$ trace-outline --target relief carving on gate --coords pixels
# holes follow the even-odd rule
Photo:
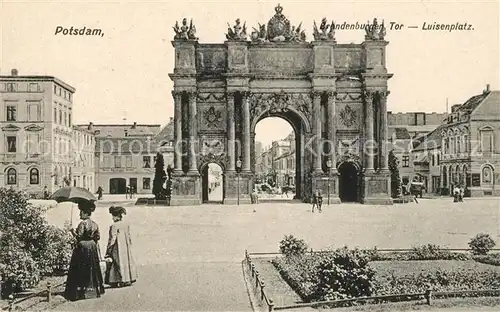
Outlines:
[[[200,166],[207,163],[215,163],[219,164],[224,169],[226,164],[227,158],[225,151],[225,138],[215,137],[207,137],[203,136],[201,140],[201,146],[199,158],[199,162],[198,162]]]
[[[262,113],[268,112],[273,113],[287,112],[291,110],[301,114],[309,121],[311,117],[312,100],[310,94],[306,93],[287,93],[283,90],[278,93],[252,93],[250,96],[250,104],[251,102],[250,112],[252,119],[260,117]]]
[[[224,131],[225,129],[226,112],[225,107],[225,94],[207,93],[199,93],[197,100],[200,105],[198,119],[198,123],[200,126],[200,131]]]
[[[338,139],[337,146],[336,151],[337,149],[337,158],[339,159],[345,156],[345,155],[359,158],[360,150],[360,140],[359,135],[341,135]]]
[[[338,114],[337,115],[337,124],[339,129],[353,130],[357,130],[361,128],[361,122],[362,114],[361,105],[356,103],[337,103]]]
[[[368,182],[370,194],[386,194],[388,193],[388,189],[387,182],[382,180],[383,181],[377,180],[369,180]]]

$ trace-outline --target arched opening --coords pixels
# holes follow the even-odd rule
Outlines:
[[[29,177],[30,183],[31,185],[35,185],[39,184],[39,170],[36,168],[32,168],[29,172]]]
[[[260,198],[303,199],[301,181],[303,181],[303,157],[300,156],[301,146],[300,132],[303,126],[299,117],[289,111],[288,112],[272,113],[267,113],[259,119],[255,125],[252,142],[254,151],[253,164],[255,176],[255,188]]]
[[[202,203],[222,203],[224,199],[224,194],[223,187],[224,189],[223,172],[223,168],[219,164],[213,163],[208,163],[202,167],[201,173],[202,175]]]
[[[126,179],[124,178],[111,178],[109,181],[109,188],[110,194],[125,194],[126,192]]]
[[[17,171],[13,168],[9,168],[7,171],[7,185],[16,185],[17,183]]]
[[[355,202],[359,200],[359,171],[357,167],[354,163],[349,161],[345,161],[338,166],[339,180],[339,197],[342,202]]]
[[[442,181],[443,189],[442,195],[446,195],[448,187],[448,178],[447,167],[445,166],[443,166],[442,173],[442,177],[443,183]]]

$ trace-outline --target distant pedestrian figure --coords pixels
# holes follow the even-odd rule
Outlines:
[[[50,196],[50,194],[48,190],[47,186],[44,187],[43,196],[45,200],[48,200]]]
[[[104,282],[114,287],[130,286],[137,280],[137,273],[134,259],[131,251],[132,247],[130,228],[129,224],[123,221],[123,215],[127,214],[124,207],[110,206],[109,211],[112,216],[114,223],[110,226],[108,243],[105,258],[107,265]]]
[[[130,199],[134,198],[133,197],[133,193],[134,195],[135,190],[134,186],[130,186]]]
[[[464,189],[465,188],[461,187],[459,189],[459,202],[463,202],[464,193]]]
[[[101,200],[103,195],[103,190],[101,186],[99,186],[96,193],[98,194],[98,200]]]
[[[317,207],[319,212],[321,212],[322,200],[322,196],[319,190],[320,189],[316,189],[315,193],[313,194],[312,201],[312,210],[313,214],[314,212],[315,207]]]
[[[257,191],[255,188],[251,194],[251,200],[253,204],[257,204],[259,203]]]
[[[128,199],[130,192],[130,186],[126,186],[126,194],[125,192],[126,196],[126,199]]]
[[[459,202],[460,190],[458,186],[455,186],[453,190],[454,203],[455,202]]]

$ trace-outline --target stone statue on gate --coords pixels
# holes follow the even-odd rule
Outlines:
[[[173,28],[175,32],[174,40],[199,40],[196,36],[196,28],[194,24],[192,18],[188,27],[187,23],[187,19],[183,18],[182,22],[182,26],[179,26],[178,22],[177,21]]]
[[[254,30],[251,35],[252,42],[305,42],[306,38],[305,32],[301,29],[302,23],[297,27],[292,27],[290,22],[285,16],[282,12],[284,8],[279,5],[275,9],[275,15],[271,18],[267,24],[267,29],[265,25],[261,25],[259,22],[259,29],[253,28]]]
[[[323,18],[319,28],[318,28],[316,23],[314,20],[313,30],[313,34],[314,40],[319,41],[335,41],[335,25],[333,20],[331,24],[328,24],[326,18]]]
[[[254,30],[251,35],[251,38],[252,42],[266,42],[267,40],[267,35],[266,26],[259,23],[259,29],[253,28]]]
[[[246,41],[247,37],[246,22],[241,27],[240,24],[240,20],[239,18],[234,22],[237,23],[233,26],[232,30],[228,22],[228,32],[226,35],[226,39],[230,41]]]
[[[386,33],[386,29],[384,25],[384,20],[379,26],[377,19],[378,18],[374,18],[373,23],[368,22],[365,28],[365,40],[384,40]]]

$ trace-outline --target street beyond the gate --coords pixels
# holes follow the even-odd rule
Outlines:
[[[177,311],[181,310],[198,311],[214,310],[225,311],[236,311],[251,310],[242,276],[241,265],[245,250],[252,252],[277,252],[279,241],[286,235],[291,234],[306,241],[315,250],[342,246],[385,249],[394,248],[410,248],[417,244],[436,244],[448,248],[468,248],[467,244],[471,237],[479,233],[488,233],[498,239],[500,224],[500,201],[494,198],[484,199],[465,199],[465,203],[453,203],[451,198],[435,199],[423,199],[416,203],[387,206],[368,206],[357,204],[325,205],[322,213],[311,213],[310,205],[280,203],[236,206],[206,205],[195,207],[157,207],[135,206],[130,202],[122,202],[127,209],[126,219],[132,224],[133,236],[133,249],[139,272],[138,282],[132,287],[120,289],[111,289],[100,299],[63,304],[57,310],[102,311],[116,310],[129,311]],[[102,235],[101,248],[103,251],[108,237],[107,233],[111,220],[106,202],[101,202],[92,217],[100,226]],[[69,218],[70,208],[66,205],[60,205],[48,212],[48,218],[52,223],[61,224]]]

